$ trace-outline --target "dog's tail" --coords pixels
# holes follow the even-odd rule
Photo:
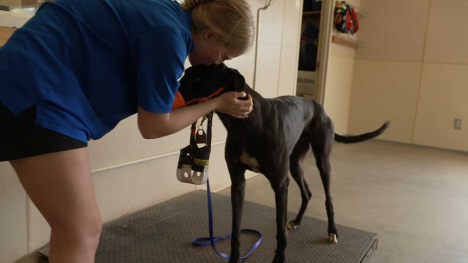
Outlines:
[[[354,136],[344,136],[337,134],[335,134],[335,141],[339,142],[340,143],[356,143],[368,140],[376,137],[380,135],[388,128],[392,121],[388,121],[378,129],[372,132]]]

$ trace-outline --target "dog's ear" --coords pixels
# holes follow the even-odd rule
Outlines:
[[[228,78],[227,89],[231,91],[235,91],[239,92],[244,90],[245,83],[245,79],[237,70],[233,69],[227,69],[228,73]]]

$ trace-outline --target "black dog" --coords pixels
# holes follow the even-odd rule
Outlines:
[[[389,126],[388,122],[376,131],[358,136],[346,137],[335,134],[333,122],[326,114],[322,106],[314,101],[305,98],[292,96],[286,96],[270,99],[266,99],[246,85],[244,77],[236,70],[222,65],[196,66],[187,69],[183,77],[180,81],[181,85],[179,90],[186,101],[211,95],[221,88],[226,87],[222,92],[233,91],[243,91],[253,97],[254,107],[248,119],[237,119],[225,114],[217,113],[228,132],[225,149],[225,157],[232,182],[231,193],[233,220],[232,224],[231,253],[231,258],[229,262],[238,262],[239,258],[240,235],[242,212],[245,189],[245,173],[246,169],[256,172],[260,172],[268,178],[275,193],[276,202],[277,246],[276,255],[273,262],[285,262],[285,249],[287,244],[286,229],[295,229],[300,224],[312,194],[304,178],[303,161],[308,152],[312,148],[324,187],[326,196],[326,209],[328,217],[328,232],[331,243],[338,242],[338,236],[334,221],[334,213],[330,191],[330,162],[329,158],[333,142],[350,143],[360,142],[379,136]],[[287,201],[289,180],[288,170],[301,189],[302,203],[298,216],[287,225]]]

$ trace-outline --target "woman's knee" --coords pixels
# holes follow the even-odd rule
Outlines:
[[[92,221],[87,224],[85,234],[88,238],[95,239],[99,240],[100,237],[102,232],[102,221],[100,213],[99,214],[99,210],[94,216]]]
[[[51,229],[52,231],[52,235],[58,239],[66,240],[68,244],[69,243],[79,244],[83,244],[87,246],[97,246],[100,237],[102,232],[102,220],[99,211],[95,212],[91,212],[82,218],[80,219],[69,221],[71,220],[64,220],[63,222],[55,221],[50,222]]]
[[[84,235],[86,240],[93,246],[97,248],[100,238],[102,231],[102,222],[100,214],[98,214],[95,219],[91,223],[87,225]]]

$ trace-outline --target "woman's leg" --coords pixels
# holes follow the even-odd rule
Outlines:
[[[85,263],[94,262],[95,253],[98,245],[102,227],[101,217],[97,206],[91,172],[89,157],[87,147],[78,149],[35,156],[14,161],[10,161],[29,197],[45,218],[51,227],[50,254],[49,259],[50,263],[59,263],[63,262],[72,263],[76,262]]]

